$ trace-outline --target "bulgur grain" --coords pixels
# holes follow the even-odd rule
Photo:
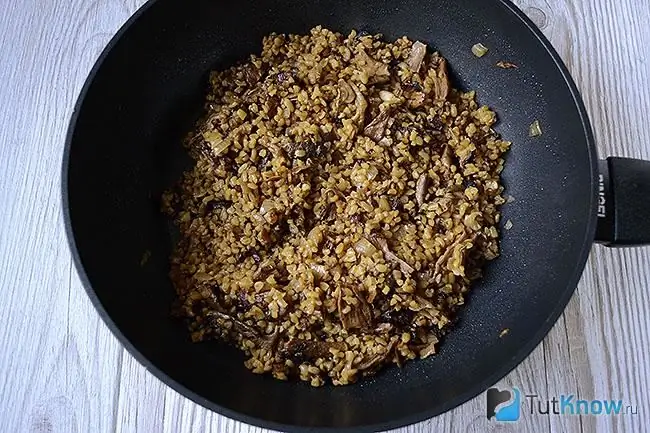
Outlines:
[[[317,26],[307,35],[270,35],[263,40],[262,54],[227,70],[211,72],[205,114],[184,143],[196,163],[163,198],[164,208],[180,229],[180,239],[171,258],[171,277],[179,299],[177,312],[188,320],[192,341],[219,339],[234,344],[247,354],[245,365],[255,373],[268,373],[280,380],[298,378],[320,387],[327,379],[336,385],[348,384],[389,364],[434,355],[440,339],[450,328],[481,262],[498,256],[498,209],[503,200],[499,174],[503,166],[502,155],[510,146],[493,131],[496,113],[476,102],[475,93],[451,89],[445,61],[438,53],[428,53],[426,45],[403,37],[389,44],[377,36],[352,33],[346,37]]]

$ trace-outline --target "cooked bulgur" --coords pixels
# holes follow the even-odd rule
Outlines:
[[[442,336],[448,331],[484,261],[498,256],[498,207],[504,202],[500,180],[504,153],[510,146],[491,129],[497,117],[488,107],[477,105],[474,92],[461,92],[450,87],[445,59],[437,53],[428,53],[426,45],[403,37],[389,44],[378,35],[340,34],[318,27],[306,35],[271,35],[263,39],[262,53],[235,67],[211,73],[204,116],[184,144],[197,163],[163,199],[163,207],[177,223],[181,236],[171,260],[171,277],[178,294],[177,314],[187,319],[193,340],[222,339],[239,347],[248,356],[245,365],[256,373],[269,373],[278,379],[299,378],[319,387],[328,377],[335,386],[351,383],[385,365],[433,355]]]

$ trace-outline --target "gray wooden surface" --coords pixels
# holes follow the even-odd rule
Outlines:
[[[263,432],[204,410],[171,390],[146,371],[116,341],[94,311],[73,268],[62,225],[60,194],[60,167],[66,126],[76,97],[97,55],[121,25],[144,0],[1,0],[0,31],[0,432],[58,433],[115,432]],[[611,250],[595,246],[575,296],[550,334],[528,359],[501,382],[544,397],[570,393],[583,398],[620,398],[638,407],[636,416],[548,416],[523,414],[520,421],[511,425],[486,421],[484,395],[437,418],[398,431],[402,433],[512,431],[541,432],[650,432],[650,249]],[[650,3],[646,0],[521,0],[517,2],[553,42],[575,77],[590,114],[601,153],[650,159],[650,28]]]

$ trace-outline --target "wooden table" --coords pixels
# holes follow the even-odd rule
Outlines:
[[[145,0],[3,0],[0,22],[0,433],[208,432],[263,432],[207,411],[168,388],[136,362],[113,337],[90,304],[73,267],[63,228],[60,195],[60,169],[65,132],[75,99],[96,57],[120,26]],[[500,383],[548,397],[571,393],[582,398],[620,399],[637,406],[637,416],[548,416],[523,414],[519,422],[512,424],[487,422],[483,395],[439,417],[398,431],[403,432],[511,431],[542,432],[650,432],[650,248],[612,250],[595,245],[576,294],[552,331],[532,355]],[[643,0],[520,0],[516,2],[549,37],[569,67],[585,99],[601,153],[650,159],[650,2]]]

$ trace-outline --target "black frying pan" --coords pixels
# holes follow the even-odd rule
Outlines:
[[[641,161],[611,159],[600,167],[586,112],[569,74],[548,41],[520,11],[504,0],[419,0],[277,1],[151,0],[125,25],[101,56],[86,82],[72,119],[64,159],[63,192],[66,226],[79,273],[100,315],[129,351],[161,380],[189,398],[228,417],[274,429],[346,428],[352,431],[388,429],[419,421],[451,409],[485,390],[521,362],[545,336],[563,310],[578,281],[596,233],[603,241],[633,244],[650,240],[650,226],[637,215],[650,215],[645,199],[650,188],[650,167]],[[227,66],[261,49],[261,38],[272,31],[302,33],[319,24],[344,33],[354,28],[384,34],[389,40],[404,35],[424,41],[448,58],[456,87],[478,90],[479,100],[495,108],[501,119],[497,130],[514,143],[503,176],[508,193],[517,200],[503,208],[504,221],[511,219],[515,226],[504,234],[501,257],[488,265],[485,278],[475,287],[457,325],[443,343],[439,354],[423,361],[409,362],[403,369],[391,368],[354,386],[313,388],[305,384],[280,382],[250,373],[243,365],[243,357],[237,350],[217,343],[191,344],[184,326],[169,317],[174,293],[166,272],[172,243],[166,220],[159,211],[158,197],[179,175],[188,162],[179,141],[200,113],[209,69]],[[478,60],[469,49],[478,41],[491,48],[487,56]],[[529,125],[539,119],[544,134],[534,139],[528,137]],[[520,69],[504,70],[494,66],[500,60],[515,62]],[[145,251],[152,252],[147,266],[139,265]],[[498,338],[505,327],[510,333]]]

